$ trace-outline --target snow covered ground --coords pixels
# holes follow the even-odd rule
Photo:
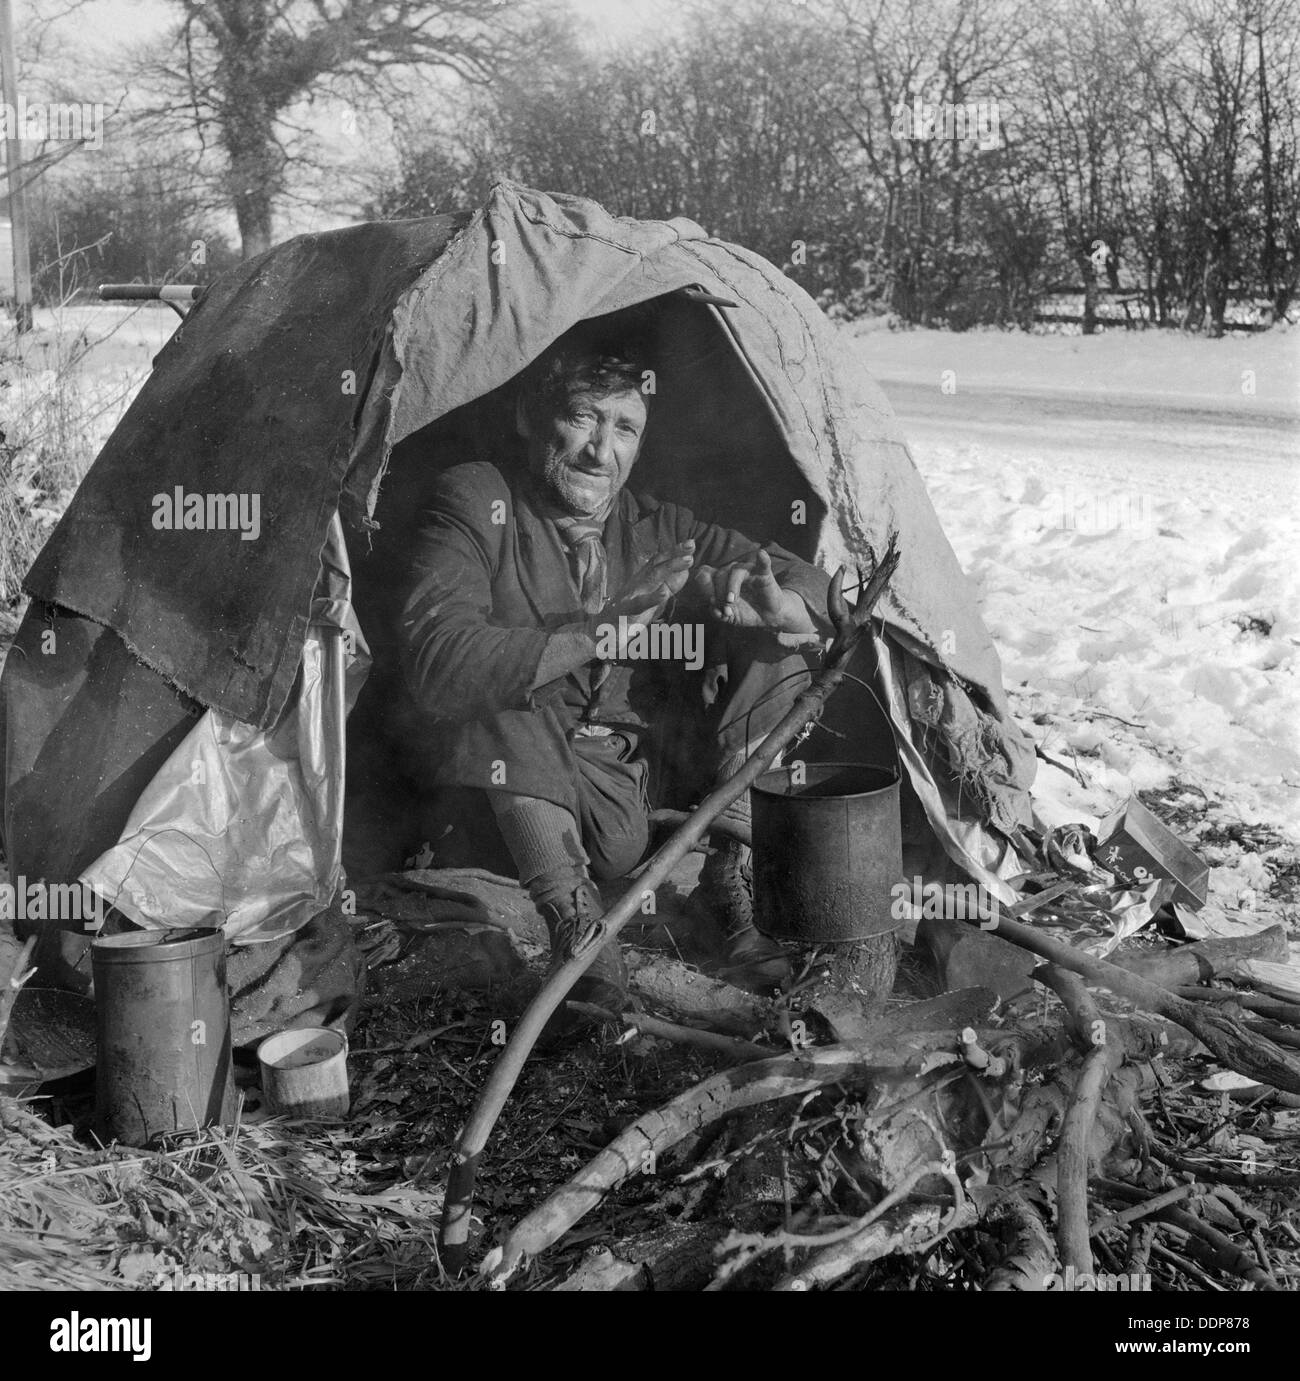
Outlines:
[[[893,402],[953,546],[982,593],[984,616],[1001,650],[1014,705],[1049,751],[1080,771],[1088,786],[1044,762],[1038,792],[1040,812],[1053,824],[1103,814],[1134,791],[1184,784],[1189,803],[1203,791],[1215,804],[1202,823],[1206,829],[1230,820],[1261,824],[1300,842],[1300,331],[1215,341],[1151,332],[1112,332],[1096,337],[872,330],[848,327],[854,349]],[[1208,848],[1218,895],[1269,887],[1269,874],[1248,850]]]

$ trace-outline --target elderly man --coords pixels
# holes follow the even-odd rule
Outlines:
[[[445,833],[434,845],[443,861],[469,861],[442,851],[458,833],[477,840],[494,831],[549,929],[553,966],[566,960],[603,909],[593,881],[624,877],[648,848],[650,800],[698,795],[733,773],[785,711],[807,678],[807,659],[795,649],[825,636],[825,574],[781,549],[698,519],[685,509],[626,488],[656,408],[671,405],[642,391],[646,363],[625,345],[578,327],[523,374],[517,404],[518,457],[456,465],[442,474],[414,543],[414,582],[400,619],[405,684],[428,731],[410,737],[413,774],[438,800]],[[750,986],[773,987],[786,972],[782,951],[754,929],[748,850],[739,843],[724,843],[705,862],[697,894],[724,933],[727,971]],[[575,993],[617,1010],[626,999],[626,973],[616,942],[607,942]],[[744,799],[731,813],[747,820]]]

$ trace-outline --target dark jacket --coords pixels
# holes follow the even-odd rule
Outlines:
[[[494,787],[573,804],[573,781],[554,781],[557,750],[566,761],[565,744],[591,698],[592,665],[541,686],[534,686],[547,639],[560,630],[592,629],[592,619],[582,611],[567,552],[553,523],[534,505],[530,478],[523,469],[473,461],[451,467],[439,478],[411,551],[414,584],[402,612],[399,629],[405,684],[424,730],[436,744],[435,780],[441,785]],[[759,545],[740,533],[697,520],[687,509],[622,489],[604,529],[611,596],[615,600],[645,562],[687,539],[695,540],[695,564],[718,566],[752,555]],[[639,663],[613,666],[600,695],[599,722],[649,729],[664,698],[664,666]],[[795,590],[816,614],[825,611],[826,574],[773,544],[767,544],[781,586]],[[681,622],[693,617],[689,598],[679,598],[668,617]]]

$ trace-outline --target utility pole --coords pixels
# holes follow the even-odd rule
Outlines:
[[[8,129],[5,144],[5,165],[9,212],[11,220],[17,331],[21,334],[32,329],[32,290],[29,228],[25,187],[20,182],[22,155],[21,135],[18,126],[18,97],[11,0],[0,0],[0,82],[3,86],[3,97],[13,115],[14,124]]]

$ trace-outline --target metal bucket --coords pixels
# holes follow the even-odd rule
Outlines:
[[[892,888],[903,878],[898,768],[842,763],[799,763],[764,773],[751,790],[755,919],[758,930],[771,937],[805,943],[835,943],[860,941],[897,930],[902,923],[891,915]]]
[[[234,1120],[235,1102],[232,1069],[224,933],[212,927],[167,931],[135,931],[95,939],[92,948],[97,1022],[96,1129],[102,1138],[144,1147],[159,1136]]]

